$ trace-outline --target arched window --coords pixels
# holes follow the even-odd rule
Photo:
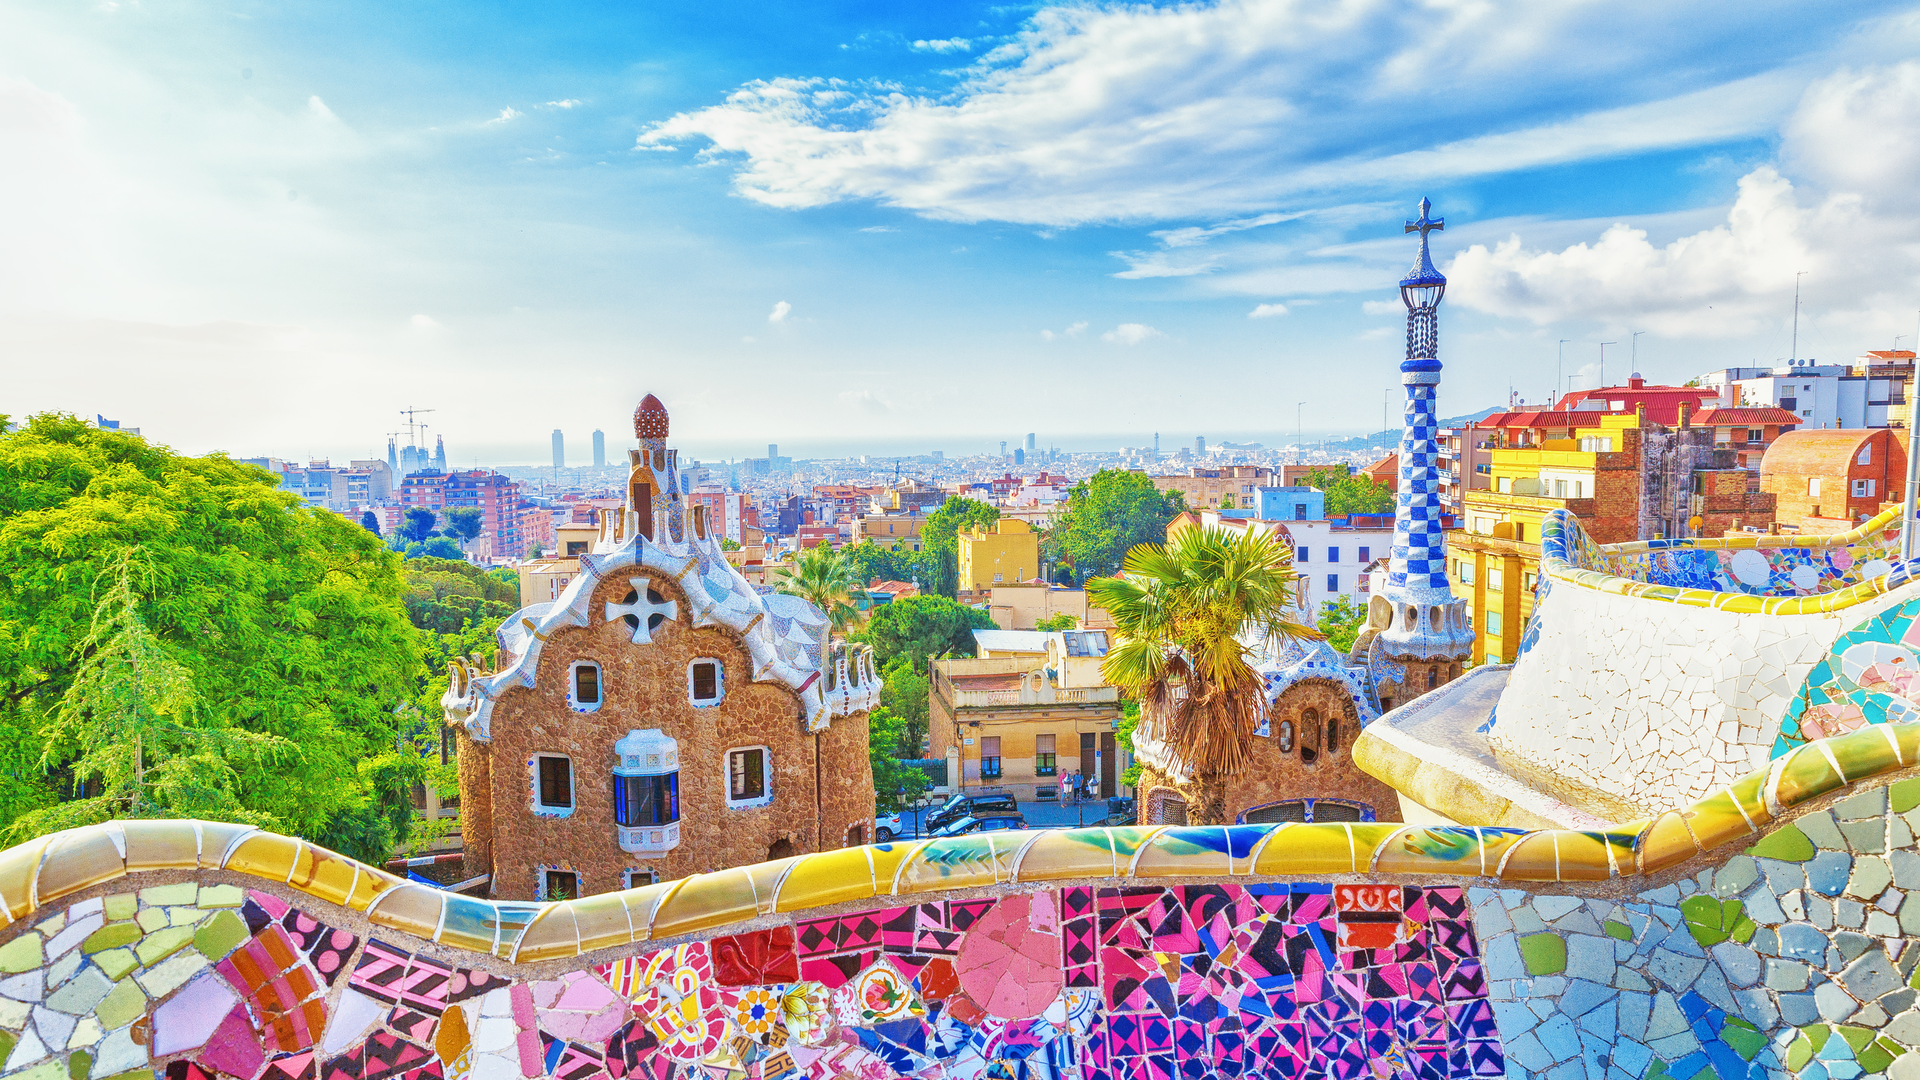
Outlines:
[[[604,695],[601,667],[592,661],[577,661],[570,666],[568,686],[568,703],[573,710],[579,712],[593,712],[600,708]]]
[[[680,840],[678,743],[659,729],[632,730],[614,745],[619,760],[613,769],[613,803],[618,842],[624,851],[639,853],[663,853],[677,847]]]
[[[1290,753],[1294,750],[1295,734],[1294,723],[1290,720],[1282,720],[1278,726],[1278,739],[1280,753]]]
[[[1436,689],[1439,684],[1439,672],[1437,668],[1430,668],[1427,675],[1427,689],[1430,691]]]
[[[1310,765],[1316,762],[1319,755],[1319,748],[1315,745],[1319,736],[1320,715],[1317,709],[1309,707],[1302,710],[1300,717],[1300,727],[1301,741],[1300,754],[1302,762]]]
[[[1330,754],[1338,751],[1340,736],[1338,716],[1329,716],[1326,723],[1326,736],[1324,746],[1326,751]]]

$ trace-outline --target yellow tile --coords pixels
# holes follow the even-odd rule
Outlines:
[[[34,909],[31,901],[34,878],[42,855],[51,837],[39,837],[0,852],[0,902],[4,903],[10,921],[25,917]]]
[[[758,914],[765,915],[774,913],[779,884],[788,867],[797,857],[752,864],[743,868],[750,878],[754,887]],[[645,907],[630,903],[638,919],[644,918],[653,901],[648,899]]]
[[[1500,865],[1499,876],[1503,881],[1528,881],[1551,882],[1561,879],[1556,838],[1560,830],[1538,830],[1520,839],[1509,849]]]
[[[1168,829],[1149,840],[1134,861],[1132,875],[1142,879],[1170,877],[1226,877],[1232,873],[1232,861],[1225,842],[1226,833],[1223,826],[1207,827],[1184,827]]]
[[[607,948],[627,946],[647,936],[644,922],[640,923],[637,936],[621,892],[608,892],[585,897],[571,903],[578,934],[579,950],[584,953]],[[739,919],[751,918],[754,913],[750,910]]]
[[[369,904],[380,894],[395,886],[405,883],[405,879],[374,867],[362,865],[360,874],[346,905],[354,910],[364,912]]]
[[[1048,881],[1095,877],[1110,877],[1124,872],[1127,862],[1117,859],[1104,829],[1047,830],[1022,854],[1015,871],[1020,882]]]
[[[1750,842],[1754,831],[1728,791],[1723,789],[1694,804],[1690,809],[1687,822],[1698,845],[1705,850],[1711,850],[1723,844],[1738,840]]]
[[[1372,871],[1383,874],[1437,874],[1481,876],[1483,872],[1480,857],[1482,841],[1476,828],[1459,826],[1423,827],[1405,828],[1378,849],[1372,863]],[[1498,865],[1497,859],[1489,864],[1490,868]],[[1271,843],[1280,842],[1278,835]]]
[[[1293,825],[1281,832],[1265,845],[1254,867],[1254,874],[1284,876],[1357,872],[1365,867],[1378,841],[1358,846],[1352,831],[1362,827],[1331,824]]]
[[[512,954],[515,963],[532,963],[575,956],[580,953],[578,933],[572,913],[572,902],[550,903],[521,934]]]
[[[367,915],[370,921],[378,925],[413,934],[424,939],[433,940],[441,919],[442,908],[447,894],[428,886],[410,883],[399,886],[383,896]]]
[[[53,835],[38,877],[35,896],[39,905],[46,905],[80,890],[124,876],[126,871],[124,861],[106,826],[94,826]]]
[[[877,890],[883,894],[889,892],[900,870],[913,856],[919,847],[920,841],[895,841],[885,845],[872,845],[869,849],[873,878]]]
[[[197,823],[200,836],[200,867],[207,869],[221,868],[222,861],[228,850],[234,848],[243,837],[260,830],[253,826],[223,822],[201,821]]]
[[[1700,852],[1688,828],[1682,811],[1672,810],[1659,815],[1642,831],[1639,852],[1639,874],[1650,874],[1689,859]]]
[[[757,899],[751,877],[738,868],[687,877],[682,887],[666,900],[653,915],[649,933],[654,938],[671,937],[753,918],[758,914]]]
[[[483,952],[492,952],[503,933],[500,916],[500,906],[487,900],[455,893],[440,892],[444,907],[436,940],[443,944]],[[516,924],[514,934],[520,928]]]
[[[1609,880],[1616,872],[1614,863],[1609,859],[1605,834],[1584,831],[1562,830],[1555,833],[1560,881],[1592,881]]]
[[[302,843],[292,838],[265,832],[254,832],[242,841],[226,861],[225,869],[265,879],[284,883],[301,853]]]
[[[119,822],[127,841],[126,866],[129,873],[154,869],[198,869],[200,864],[199,848],[200,836],[195,831],[193,822],[180,820],[128,820]]]
[[[354,890],[356,873],[361,864],[320,847],[307,845],[306,856],[297,867],[293,879],[288,882],[292,887],[330,903],[344,906]]]
[[[855,847],[813,854],[799,858],[780,887],[775,911],[785,912],[873,897],[878,894],[864,848]]]
[[[1826,756],[1826,748],[1816,742],[1803,745],[1790,753],[1779,768],[1775,790],[1777,802],[1784,810],[1845,786],[1845,779]]]
[[[920,847],[909,862],[903,866],[896,879],[896,892],[903,895],[927,893],[992,885],[1006,878],[992,838],[1008,834],[974,834],[936,840]],[[788,903],[788,889],[783,887],[779,911],[793,910]]]

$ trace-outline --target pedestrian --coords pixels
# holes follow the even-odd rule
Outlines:
[[[1072,775],[1068,773],[1063,772],[1060,776],[1059,784],[1060,788],[1060,799],[1063,804],[1071,797],[1072,791]]]
[[[1073,773],[1073,782],[1077,800],[1086,798],[1086,786],[1083,774],[1077,770]]]

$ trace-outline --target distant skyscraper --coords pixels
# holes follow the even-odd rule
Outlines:
[[[552,449],[553,467],[557,469],[565,466],[564,437],[561,429],[554,429],[552,433]]]
[[[1022,448],[1015,448],[1013,456],[1015,466],[1024,465],[1025,461],[1025,450]]]
[[[1003,439],[999,444],[1000,456],[1005,457],[1007,453],[1007,442]]]
[[[778,455],[777,444],[771,443],[768,446],[768,457],[770,467]]]
[[[592,447],[594,464],[597,469],[606,465],[604,432],[600,430],[595,430],[592,435]]]
[[[444,473],[448,468],[443,436],[436,436],[436,447],[434,457],[434,469]]]
[[[394,438],[390,437],[388,443],[388,461],[390,472],[394,474],[399,474],[399,463],[397,446]]]
[[[1160,438],[1159,433],[1155,432],[1153,438],[1153,449],[1156,455],[1160,452]]]
[[[1197,436],[1195,444],[1195,453],[1203,456],[1207,451],[1205,436]]]
[[[1030,453],[1036,449],[1036,434],[1031,432],[1026,435],[1024,449]]]

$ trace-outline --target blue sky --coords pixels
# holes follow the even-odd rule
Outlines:
[[[1283,435],[1377,429],[1401,349],[1395,282],[1414,251],[1398,228],[1424,194],[1449,221],[1435,254],[1454,281],[1443,315],[1444,412],[1549,393],[1562,338],[1566,375],[1590,385],[1607,339],[1609,382],[1626,373],[1632,331],[1644,374],[1664,381],[1790,353],[1793,274],[1805,270],[1799,355],[1839,359],[1913,337],[1920,294],[1910,177],[1920,173],[1920,11],[1894,4],[1434,3],[1247,2],[1172,6],[635,5],[0,3],[0,348],[10,373],[1,412],[56,408],[121,417],[184,450],[344,458],[376,450],[406,404],[428,407],[459,461],[540,461],[555,426],[583,447],[594,426],[623,443],[633,400],[657,392],[676,416],[676,443],[708,458],[762,449],[977,452],[1028,431],[1065,448]]]

